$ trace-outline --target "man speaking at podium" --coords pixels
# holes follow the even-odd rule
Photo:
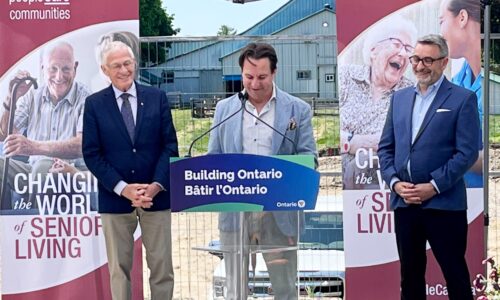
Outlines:
[[[309,104],[277,88],[274,82],[278,60],[274,47],[265,43],[250,43],[241,51],[239,62],[242,72],[243,91],[219,102],[216,107],[213,125],[221,124],[211,132],[208,149],[208,154],[239,153],[262,155],[279,155],[306,154],[317,155],[311,121],[312,114]],[[248,254],[249,248],[258,245],[284,247],[296,246],[299,233],[298,214],[295,210],[288,212],[252,212],[244,214],[242,240],[245,251],[242,262],[238,262],[236,254],[224,254],[226,277],[227,299],[247,299],[248,288],[241,292],[237,286],[237,263],[242,265],[243,284],[247,287],[249,258]],[[262,253],[268,270],[275,299],[297,299],[296,275],[297,271],[297,250]],[[222,246],[239,245],[240,213],[221,213],[219,217],[219,227]],[[226,118],[239,110],[242,112],[226,120]]]

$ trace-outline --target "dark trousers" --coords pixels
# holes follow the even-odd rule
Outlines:
[[[396,208],[395,213],[395,226],[397,246],[401,264],[401,300],[426,300],[426,292],[425,274],[426,268],[426,241],[428,241],[445,278],[450,300],[472,300],[471,282],[465,259],[468,226],[466,211],[451,211],[432,209],[422,209],[421,206],[413,205],[406,208]]]

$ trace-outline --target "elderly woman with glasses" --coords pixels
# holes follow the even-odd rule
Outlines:
[[[409,86],[414,83],[404,76],[404,74],[409,64],[409,57],[412,53],[418,30],[412,22],[399,16],[394,16],[379,23],[371,28],[363,44],[363,55],[364,65],[344,65],[339,68],[339,83],[340,91],[339,95],[340,115],[342,164],[344,173],[344,189],[379,189],[379,183],[376,171],[378,167],[378,160],[376,154],[378,144],[385,121],[391,95],[396,90]]]

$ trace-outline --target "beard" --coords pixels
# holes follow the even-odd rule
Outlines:
[[[433,80],[432,72],[428,72],[430,73],[421,73],[416,76],[417,82],[419,85],[423,85],[428,86],[434,83]]]

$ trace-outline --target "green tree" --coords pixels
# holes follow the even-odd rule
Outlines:
[[[221,25],[217,33],[217,36],[224,36],[235,35],[237,34],[237,30],[229,26],[225,25]]]
[[[173,26],[174,15],[167,14],[166,9],[162,5],[161,0],[140,0],[139,4],[140,22],[140,37],[159,36],[170,36],[175,35],[180,32],[180,29]],[[158,45],[142,43],[141,46],[141,61],[143,65],[159,64],[165,61],[166,52],[165,52],[167,45],[164,43]]]

